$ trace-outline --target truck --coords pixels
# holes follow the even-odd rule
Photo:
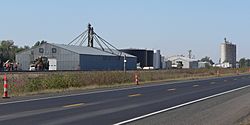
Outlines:
[[[18,67],[18,63],[14,62],[10,60],[7,60],[7,61],[3,63],[4,72],[5,71],[17,71]]]
[[[49,70],[49,62],[47,57],[39,56],[38,58],[31,62],[30,67],[29,71],[30,70],[31,71],[45,71]]]

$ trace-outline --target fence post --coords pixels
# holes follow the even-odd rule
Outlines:
[[[135,74],[135,81],[136,85],[139,85],[139,79],[138,74]]]
[[[220,72],[221,71],[217,70],[217,74],[218,78],[220,76]]]

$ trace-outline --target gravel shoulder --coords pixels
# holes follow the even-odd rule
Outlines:
[[[163,113],[150,117],[128,124],[131,125],[184,125],[249,125],[250,107],[250,88],[248,88],[228,94],[200,102],[187,106],[178,109]]]
[[[250,113],[245,117],[244,117],[241,119],[239,121],[236,125],[250,125]]]

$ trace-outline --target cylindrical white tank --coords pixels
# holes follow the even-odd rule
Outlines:
[[[167,67],[165,60],[165,57],[163,56],[161,56],[161,67],[162,69],[166,69]]]
[[[160,69],[161,65],[161,59],[160,50],[154,50],[154,54],[153,61],[154,59],[153,64],[154,69]]]
[[[220,59],[221,62],[219,63],[224,63],[226,60],[226,44],[224,43],[222,43],[221,46],[220,50],[221,48],[221,61]]]
[[[221,44],[221,49],[220,47],[221,51],[221,63],[220,61],[221,65],[223,63],[227,63],[231,64],[234,69],[236,66],[236,45],[228,42],[226,40],[226,42]]]

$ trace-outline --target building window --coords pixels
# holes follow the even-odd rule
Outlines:
[[[44,49],[43,48],[39,48],[39,53],[44,53]]]
[[[52,48],[52,53],[56,53],[57,51],[57,49],[56,48]]]

